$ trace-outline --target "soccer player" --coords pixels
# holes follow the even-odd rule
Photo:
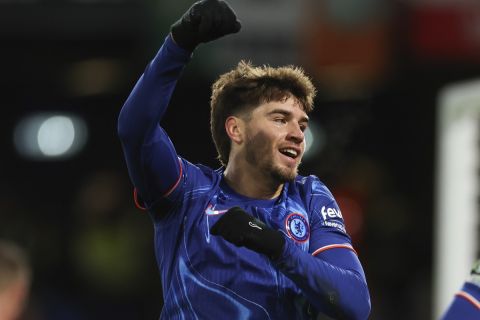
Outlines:
[[[230,5],[220,0],[204,0],[194,3],[174,25],[157,54],[147,67],[123,106],[118,121],[118,130],[130,176],[135,188],[137,203],[148,210],[154,223],[156,257],[161,275],[164,303],[160,319],[367,319],[370,312],[370,297],[363,269],[346,231],[340,209],[327,187],[315,176],[300,176],[297,172],[305,147],[305,131],[308,125],[308,113],[312,110],[315,88],[301,69],[294,67],[256,67],[241,61],[235,69],[223,75],[213,84],[211,102],[211,131],[222,167],[216,170],[191,163],[177,154],[171,141],[160,125],[176,83],[197,45],[240,31],[241,25]]]
[[[460,291],[455,296],[452,302],[445,312],[441,319],[444,320],[476,320],[480,319],[480,260],[477,260],[472,269],[470,279],[464,283]]]

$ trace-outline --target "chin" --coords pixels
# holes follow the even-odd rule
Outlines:
[[[281,183],[289,182],[294,180],[298,174],[298,172],[297,168],[292,169],[288,168],[289,169],[283,168],[278,168],[278,167],[273,169],[271,173],[272,173],[273,178]]]

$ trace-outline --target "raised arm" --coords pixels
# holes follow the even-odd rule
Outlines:
[[[178,21],[172,25],[171,32],[158,52],[138,81],[125,103],[120,113],[118,121],[118,130],[131,180],[147,206],[168,193],[176,185],[180,178],[181,168],[174,147],[166,133],[159,124],[167,108],[177,81],[184,67],[189,60],[192,52],[198,44],[216,39],[230,33],[239,32],[240,25],[233,11],[225,2],[218,0],[203,0],[193,4]]]
[[[176,45],[169,35],[155,57],[150,63],[130,94],[121,111],[118,120],[118,131],[130,177],[136,189],[146,203],[150,203],[163,194],[178,180],[180,170],[176,152],[168,136],[159,124],[166,110],[177,81],[185,65],[190,57],[190,53]]]

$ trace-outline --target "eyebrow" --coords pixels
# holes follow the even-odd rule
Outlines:
[[[267,113],[267,115],[277,114],[281,114],[285,116],[290,117],[292,116],[292,112],[282,109],[275,109]],[[305,116],[301,118],[299,122],[303,122],[308,123],[309,121],[309,117],[307,116]]]

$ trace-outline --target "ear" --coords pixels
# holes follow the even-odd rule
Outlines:
[[[233,116],[230,116],[226,119],[225,124],[225,129],[227,134],[233,142],[237,144],[241,144],[243,142],[244,138],[244,132],[245,124],[243,120],[241,118]]]

